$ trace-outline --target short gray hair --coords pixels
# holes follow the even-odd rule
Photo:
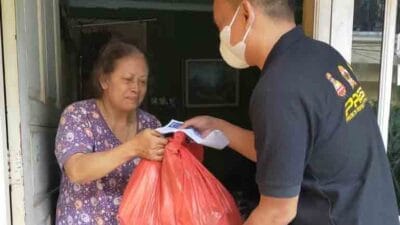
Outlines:
[[[108,76],[115,71],[116,62],[120,59],[130,56],[139,56],[143,57],[148,67],[148,63],[144,53],[135,46],[131,44],[126,43],[119,40],[111,40],[102,48],[93,68],[92,75],[93,93],[94,97],[101,97],[103,93],[103,90],[100,84],[100,80],[102,76]]]

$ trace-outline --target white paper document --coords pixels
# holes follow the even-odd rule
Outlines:
[[[226,147],[229,143],[229,141],[227,137],[219,130],[214,130],[207,135],[207,136],[203,138],[199,132],[192,128],[180,129],[179,129],[183,124],[183,122],[175,120],[171,120],[166,126],[155,129],[160,133],[163,134],[174,133],[178,131],[179,131],[183,132],[195,142],[202,145],[217,149],[222,149]]]

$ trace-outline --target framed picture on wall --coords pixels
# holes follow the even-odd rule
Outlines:
[[[187,108],[206,107],[220,107],[239,106],[239,71],[230,67],[221,59],[189,59],[185,61],[185,104]]]

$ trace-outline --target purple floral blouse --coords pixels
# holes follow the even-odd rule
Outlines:
[[[60,192],[57,204],[56,217],[56,225],[78,225],[82,224],[97,225],[113,225],[118,224],[116,217],[120,202],[121,196],[133,170],[140,160],[139,158],[135,158],[119,167],[106,176],[98,180],[85,184],[73,184],[64,173],[63,166],[68,158],[77,153],[86,153],[106,151],[116,147],[121,144],[108,126],[97,107],[95,99],[91,99],[74,103],[66,108],[61,117],[56,139],[56,143],[55,154],[62,172],[60,188]],[[160,122],[152,115],[144,111],[138,109],[138,131],[146,128],[150,128],[154,129],[160,126]]]

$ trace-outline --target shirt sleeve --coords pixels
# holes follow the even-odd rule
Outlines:
[[[79,153],[88,153],[93,152],[94,148],[94,139],[93,134],[86,110],[82,107],[75,105],[69,105],[64,111],[61,116],[57,133],[56,139],[55,154],[59,165],[62,170],[66,161],[73,155]]]
[[[288,198],[297,196],[300,192],[305,166],[306,153],[308,148],[310,132],[306,105],[302,99],[301,95],[294,90],[289,90],[274,90],[266,91],[264,95],[260,95],[255,102],[256,109],[252,116],[253,129],[255,133],[255,138],[257,153],[257,169],[256,180],[261,194],[266,196],[282,198]]]
[[[154,115],[148,114],[149,120],[149,128],[152,129],[156,129],[162,126],[161,122],[157,119]]]
[[[152,129],[156,129],[162,126],[161,122],[155,117],[154,116],[153,122]]]

